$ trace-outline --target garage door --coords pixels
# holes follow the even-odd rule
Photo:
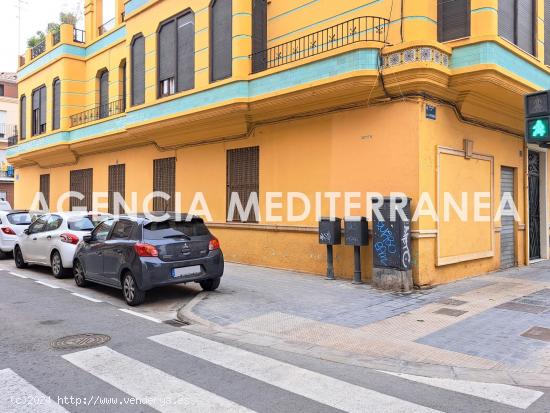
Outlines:
[[[501,221],[500,247],[501,255],[501,268],[503,269],[512,267],[516,265],[515,252],[515,241],[514,220],[514,216],[502,216]],[[514,199],[514,168],[501,167],[501,199],[506,193]]]

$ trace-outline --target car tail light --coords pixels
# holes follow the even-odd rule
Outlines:
[[[78,236],[75,235],[70,233],[62,233],[60,236],[61,241],[67,243],[75,245],[79,243],[79,239]]]
[[[158,250],[153,245],[142,243],[138,243],[134,245],[134,248],[139,257],[158,257]]]
[[[16,235],[15,231],[11,228],[7,227],[1,227],[2,232],[9,235]]]
[[[218,239],[214,238],[210,240],[209,245],[209,251],[211,251],[216,250],[220,248],[220,244]]]

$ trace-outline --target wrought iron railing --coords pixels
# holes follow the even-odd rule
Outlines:
[[[9,124],[2,124],[4,123],[0,124],[0,139],[10,138],[15,136],[17,138],[18,133],[17,130],[17,125]]]
[[[389,20],[381,17],[371,16],[362,16],[341,23],[270,48],[254,53],[249,57],[252,61],[252,72],[255,73],[287,64],[349,45],[360,42],[387,43],[387,33]]]
[[[93,108],[77,114],[70,116],[71,127],[75,127],[101,119],[116,115],[124,112],[126,108],[125,109],[125,104],[124,99],[120,99],[104,105],[100,105]]]
[[[52,34],[52,42],[54,46],[60,42],[60,31],[58,30]]]
[[[8,147],[14,146],[17,145],[18,141],[18,136],[16,135],[12,136],[9,136],[8,139]]]
[[[73,31],[73,41],[79,43],[85,43],[85,31],[83,30],[74,28]]]
[[[100,36],[109,31],[113,29],[115,25],[115,18],[112,19],[106,22],[98,28],[98,35]]]
[[[46,44],[45,40],[35,46],[31,49],[31,59],[33,59],[40,55],[40,54],[44,53],[46,48]]]

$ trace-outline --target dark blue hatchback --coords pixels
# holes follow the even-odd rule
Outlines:
[[[201,218],[183,215],[177,218],[173,215],[163,220],[151,220],[141,217],[124,216],[102,222],[79,245],[75,254],[73,269],[76,285],[85,287],[88,281],[121,289],[127,303],[133,306],[141,304],[145,299],[146,291],[159,286],[192,282],[198,282],[204,290],[211,291],[218,288],[224,269],[224,259],[218,240],[212,235]]]

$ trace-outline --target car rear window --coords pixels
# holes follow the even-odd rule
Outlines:
[[[13,225],[30,225],[32,221],[31,219],[31,215],[28,213],[11,213],[13,214],[8,214],[7,217],[8,221]]]
[[[108,216],[85,216],[81,218],[72,218],[74,219],[69,218],[68,223],[68,229],[76,231],[90,231],[94,229],[98,224],[108,219]]]
[[[168,238],[186,237],[201,236],[207,235],[210,233],[202,220],[194,219],[188,222],[184,221],[167,220],[159,222],[150,222],[144,226],[144,239],[157,240]]]

